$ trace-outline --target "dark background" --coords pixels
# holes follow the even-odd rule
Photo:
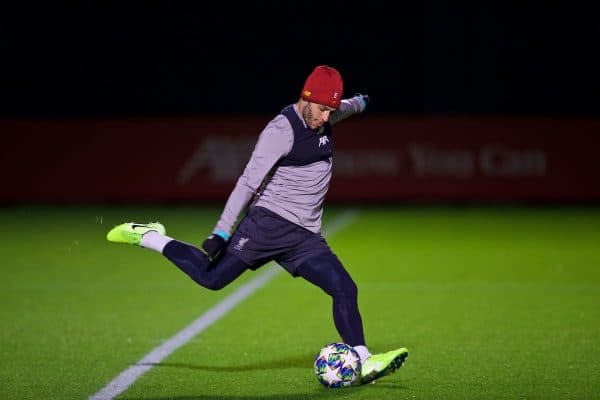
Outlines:
[[[48,118],[233,114],[273,114],[298,97],[304,79],[316,64],[329,64],[339,69],[345,78],[346,97],[358,91],[372,95],[371,114],[429,115],[542,116],[599,116],[599,11],[594,2],[481,2],[463,3],[430,1],[416,2],[296,2],[272,1],[237,3],[225,2],[129,2],[115,3],[75,2],[68,6],[46,5],[2,6],[1,15],[0,118]]]

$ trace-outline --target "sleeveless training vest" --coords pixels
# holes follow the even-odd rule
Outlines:
[[[317,132],[305,126],[303,122],[294,110],[292,105],[284,108],[281,113],[288,119],[292,127],[294,136],[292,148],[289,153],[278,162],[275,166],[301,166],[311,164],[318,161],[324,161],[331,162],[331,158],[333,153],[333,139],[331,125],[327,121],[321,129]]]

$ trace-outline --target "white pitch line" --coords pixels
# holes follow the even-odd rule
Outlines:
[[[269,265],[261,274],[239,288],[233,293],[207,311],[172,337],[154,349],[137,362],[121,373],[98,392],[88,398],[91,400],[101,400],[112,399],[124,392],[141,376],[153,367],[225,315],[239,303],[263,286],[283,270],[273,265]],[[336,217],[323,231],[324,236],[331,236],[344,228],[354,220],[358,213],[354,210],[348,210]]]

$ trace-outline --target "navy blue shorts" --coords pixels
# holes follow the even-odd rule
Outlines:
[[[308,258],[325,253],[332,253],[331,249],[321,234],[310,231],[285,219],[277,214],[263,207],[254,206],[249,209],[247,214],[232,236],[228,246],[228,252],[235,255],[249,265],[251,269],[256,269],[268,262],[274,260],[295,277],[297,268]]]

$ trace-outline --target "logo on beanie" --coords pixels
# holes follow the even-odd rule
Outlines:
[[[303,96],[310,97],[312,93],[311,92],[310,90],[305,90],[303,94],[305,95]]]

